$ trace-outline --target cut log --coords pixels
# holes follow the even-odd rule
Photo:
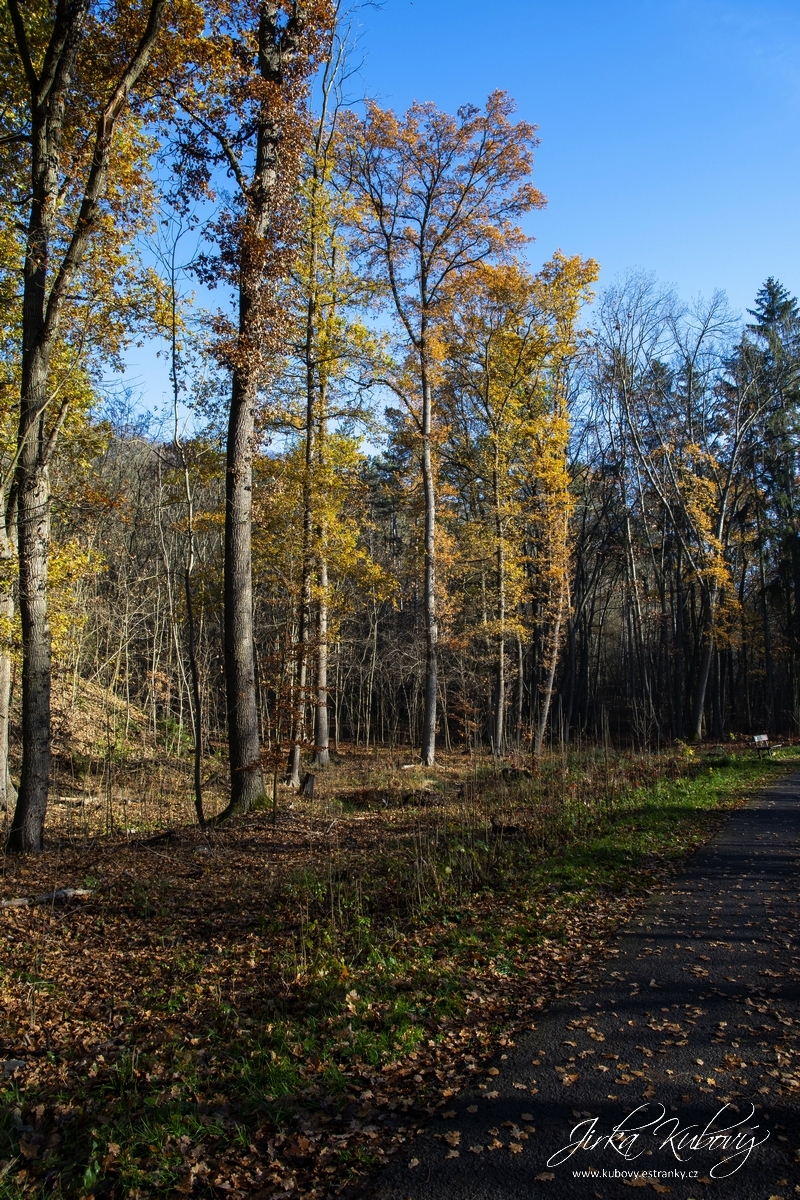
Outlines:
[[[83,899],[95,895],[95,889],[77,888],[61,888],[53,892],[33,897],[22,897],[0,901],[0,907],[30,907],[50,903],[62,903],[74,899]]]

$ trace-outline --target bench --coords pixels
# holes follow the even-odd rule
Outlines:
[[[766,752],[771,754],[773,751],[782,747],[783,743],[771,743],[770,739],[768,734],[758,734],[753,736],[754,745],[759,754],[759,757],[763,757],[763,753]]]

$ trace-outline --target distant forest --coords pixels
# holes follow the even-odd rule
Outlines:
[[[796,451],[800,319],[795,301],[772,279],[760,290],[751,322],[742,332],[718,298],[702,310],[688,310],[650,279],[636,276],[603,292],[571,365],[568,387],[569,444],[558,447],[567,477],[556,513],[547,512],[536,458],[548,449],[509,430],[499,502],[492,468],[505,427],[493,429],[478,387],[470,391],[462,359],[436,399],[440,610],[437,738],[444,748],[530,752],[548,699],[545,740],[604,739],[639,747],[752,732],[797,732],[800,569]],[[421,529],[424,513],[413,438],[400,411],[389,409],[386,449],[369,454],[359,434],[331,431],[328,476],[318,502],[327,515],[326,559],[315,558],[305,643],[299,643],[303,597],[305,434],[258,455],[255,465],[254,602],[260,726],[264,748],[288,744],[298,713],[299,647],[306,657],[304,747],[313,754],[315,706],[327,705],[331,740],[420,748],[424,716],[425,638]],[[88,465],[84,487],[56,507],[59,543],[78,545],[95,568],[86,572],[70,596],[74,625],[61,669],[107,682],[151,715],[153,734],[169,741],[191,727],[184,586],[186,504],[175,446],[122,429],[108,430],[103,451]],[[225,702],[221,628],[225,454],[207,434],[183,445],[193,482],[196,562],[193,591],[206,737],[216,746],[225,740]],[[550,598],[561,582],[542,544],[543,509],[548,520],[565,516],[562,609]]]

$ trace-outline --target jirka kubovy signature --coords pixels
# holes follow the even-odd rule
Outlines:
[[[676,1160],[684,1162],[700,1150],[724,1155],[709,1171],[712,1178],[726,1178],[738,1171],[746,1162],[752,1152],[770,1137],[769,1130],[759,1137],[759,1124],[749,1125],[756,1112],[752,1104],[750,1114],[727,1125],[720,1124],[730,1104],[723,1105],[701,1130],[699,1123],[682,1126],[679,1116],[667,1117],[665,1107],[659,1103],[660,1114],[651,1119],[645,1119],[653,1106],[646,1104],[641,1105],[625,1116],[607,1133],[599,1132],[599,1117],[588,1117],[574,1126],[570,1132],[570,1141],[548,1159],[547,1165],[551,1167],[560,1165],[579,1152],[593,1152],[610,1149],[629,1162],[636,1160],[649,1149],[671,1152]]]

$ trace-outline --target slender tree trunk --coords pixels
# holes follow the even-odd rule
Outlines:
[[[191,567],[187,565],[185,573],[185,590],[187,610],[187,626],[189,658],[193,700],[192,710],[194,745],[193,757],[194,775],[194,802],[197,819],[201,828],[205,827],[202,786],[202,702],[199,669],[196,646],[196,634],[191,585]]]
[[[720,651],[715,647],[713,658],[713,686],[712,697],[713,727],[713,737],[721,741],[724,736],[724,706],[723,683],[723,672]]]
[[[712,663],[714,644],[712,631],[715,596],[711,595],[706,597],[703,607],[705,611],[701,626],[700,636],[702,640],[702,645],[700,662],[693,700],[690,736],[691,741],[702,741],[703,729],[703,717],[706,693]]]
[[[11,577],[12,573],[13,551],[12,543],[7,531],[4,498],[0,492],[0,570],[2,574],[0,585],[0,619],[5,627],[0,634],[0,811],[10,811],[16,803],[17,793],[11,780],[9,764],[9,711],[12,674],[11,639],[11,624],[14,614],[14,603]]]
[[[302,746],[305,735],[305,722],[307,698],[308,648],[310,631],[312,582],[311,574],[310,519],[310,506],[306,504],[303,556],[300,613],[296,650],[297,672],[297,683],[292,720],[292,736],[287,766],[286,782],[290,787],[300,787],[301,754]]]
[[[23,752],[20,791],[8,840],[8,851],[19,853],[42,851],[50,771],[51,645],[47,595],[50,506],[49,470],[43,456],[43,417],[46,400],[47,368],[40,355],[33,355],[34,362],[24,379],[19,438],[20,452],[16,478],[19,563],[19,590],[23,648],[22,693],[22,730]]]
[[[558,607],[552,631],[548,671],[543,691],[540,712],[536,730],[533,750],[536,760],[541,756],[549,715],[556,669],[559,655],[561,626],[564,604],[564,587],[562,583],[559,598]]]
[[[504,737],[505,737],[504,720],[506,697],[505,659],[505,641],[501,636],[497,649],[496,672],[495,707],[493,736],[495,751],[499,756],[502,752]]]
[[[505,634],[506,597],[505,592],[505,555],[504,534],[500,509],[500,470],[496,445],[493,476],[498,600],[498,618],[500,633],[497,649],[494,727],[494,745],[496,755],[502,754],[505,734],[504,724],[506,697]]]
[[[245,183],[240,163],[235,164],[246,211],[239,246],[239,318],[237,346],[232,366],[232,393],[227,440],[225,558],[225,659],[231,781],[231,799],[222,817],[248,811],[266,794],[260,756],[254,634],[252,568],[252,496],[255,441],[255,410],[259,368],[279,317],[274,306],[275,265],[271,258],[279,236],[273,226],[282,197],[281,189],[296,186],[293,150],[285,145],[278,96],[287,85],[292,65],[299,51],[306,18],[301,6],[294,6],[290,16],[277,4],[263,4],[259,8],[257,71],[263,86],[261,105],[255,119],[255,151],[252,177]],[[227,157],[232,154],[226,134],[218,134]]]
[[[234,373],[228,432],[226,470],[226,509],[224,583],[224,648],[231,785],[230,803],[222,816],[247,812],[266,794],[260,756],[254,644],[252,565],[252,515],[253,457],[255,434],[255,388],[252,381],[243,379],[238,368]]]
[[[674,600],[675,612],[673,673],[674,671],[674,708],[675,716],[674,733],[676,738],[682,738],[684,733],[684,687],[685,665],[685,602],[682,583],[682,554],[679,548],[676,558]]]
[[[422,469],[424,498],[424,614],[426,649],[423,727],[422,731],[421,762],[428,767],[435,764],[435,752],[437,711],[438,632],[436,616],[435,572],[435,483],[432,456],[432,400],[430,382],[426,375],[423,357]]]
[[[521,737],[523,718],[524,694],[524,653],[522,639],[519,633],[516,638],[517,660],[517,678],[515,724],[515,742],[517,749],[519,749]]]
[[[320,554],[318,562],[318,580],[320,595],[318,610],[317,683],[317,699],[315,715],[315,742],[314,765],[321,767],[330,765],[329,742],[328,673],[328,583],[327,560],[324,554]]]
[[[760,603],[764,643],[766,696],[767,733],[773,732],[774,720],[774,691],[772,653],[766,583],[766,578],[764,558],[764,542],[762,534],[759,506],[756,511],[759,564]]]

